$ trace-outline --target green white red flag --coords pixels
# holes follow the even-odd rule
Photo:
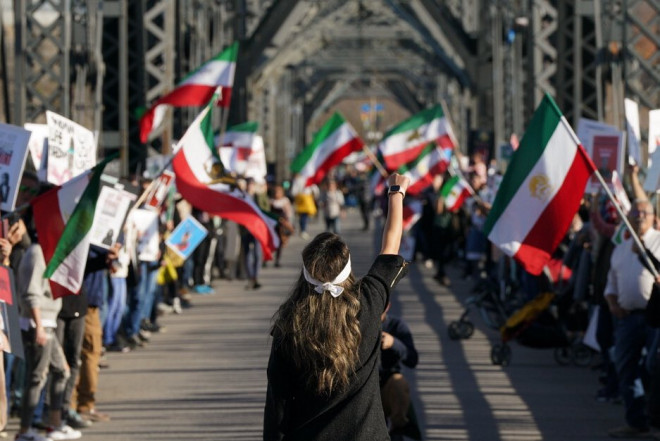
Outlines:
[[[436,147],[435,143],[428,143],[424,149],[420,151],[415,159],[397,169],[397,173],[406,176],[410,179],[410,183],[408,187],[407,194],[416,195],[426,188],[432,185],[434,176],[445,172],[450,164],[452,152],[452,148],[440,148]]]
[[[236,66],[236,61],[238,50],[238,43],[236,42],[226,49],[199,67],[185,78],[169,93],[158,99],[150,109],[140,118],[140,138],[142,143],[146,143],[153,129],[159,127],[163,120],[168,106],[178,107],[205,106],[219,87],[223,88],[221,98],[217,101],[217,105],[223,107],[229,107]]]
[[[314,137],[311,143],[303,149],[293,161],[290,168],[297,176],[294,186],[298,190],[311,185],[320,183],[331,168],[341,163],[344,158],[353,152],[361,151],[364,144],[350,124],[338,113],[334,113]]]
[[[263,138],[257,134],[258,126],[257,122],[251,121],[245,123],[229,127],[224,134],[216,136],[216,143],[219,147],[220,158],[227,171],[233,172],[240,176],[253,179],[257,182],[264,183],[267,172],[267,168]]]
[[[445,206],[449,211],[454,212],[458,211],[461,207],[465,200],[471,196],[471,188],[468,182],[460,176],[456,175],[451,178],[445,183],[441,189],[441,194],[443,197]]]
[[[565,234],[579,206],[587,180],[596,169],[570,126],[551,97],[547,93],[533,116],[519,147],[515,153],[500,186],[491,210],[486,220],[484,231],[488,238],[506,254],[513,257],[530,273],[536,275],[540,274]]]
[[[209,104],[190,126],[179,142],[178,149],[172,164],[176,179],[176,185],[180,194],[195,207],[210,214],[231,220],[245,227],[260,243],[266,260],[271,260],[273,252],[279,247],[279,240],[275,230],[276,222],[261,211],[250,196],[237,189],[218,182],[217,166],[219,159],[214,144],[214,137],[211,129],[211,104]]]
[[[403,232],[406,233],[411,230],[411,229],[421,217],[423,209],[421,201],[417,199],[413,199],[404,203],[402,221]]]
[[[417,114],[399,124],[387,132],[379,145],[378,150],[383,160],[383,164],[388,171],[393,171],[403,165],[412,161],[432,142],[444,149],[453,149],[457,144],[449,119],[444,113],[442,106],[436,105]]]
[[[83,279],[90,246],[91,234],[95,211],[101,188],[100,179],[105,165],[116,157],[112,156],[105,159],[94,167],[69,181],[37,197],[31,202],[36,230],[47,266],[44,277],[49,279],[53,298],[79,293]]]

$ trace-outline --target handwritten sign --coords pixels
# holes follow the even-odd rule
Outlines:
[[[47,181],[60,186],[74,177],[91,168],[96,164],[96,139],[91,131],[68,119],[51,111],[46,111],[46,117],[49,130],[48,137],[48,152]]]

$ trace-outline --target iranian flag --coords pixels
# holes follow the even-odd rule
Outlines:
[[[412,161],[432,142],[445,149],[453,149],[457,144],[450,122],[440,105],[436,105],[435,107],[425,110],[400,123],[386,133],[379,145],[379,152],[382,156],[385,168],[389,171],[395,170],[401,166]]]
[[[304,187],[321,182],[331,168],[341,163],[344,158],[353,152],[361,151],[364,144],[350,124],[338,113],[334,113],[314,137],[312,141],[293,161],[290,168],[292,172],[298,175],[295,184],[298,190]]]
[[[83,279],[91,240],[91,229],[94,219],[96,204],[101,190],[100,177],[107,163],[114,159],[117,155],[107,158],[93,168],[75,177],[64,184],[37,197],[31,202],[36,230],[47,266],[44,277],[48,278],[53,298],[79,293]]]
[[[404,205],[403,209],[402,224],[403,232],[406,233],[410,231],[411,229],[421,217],[423,209],[421,201],[416,199],[412,199]]]
[[[191,125],[178,143],[178,150],[173,160],[173,170],[176,176],[176,185],[180,194],[195,207],[210,214],[233,221],[245,227],[260,243],[266,260],[271,260],[272,252],[279,247],[279,239],[274,229],[276,222],[261,211],[250,196],[235,188],[223,183],[218,182],[220,177],[215,171],[219,158],[214,145],[214,137],[211,129],[211,105],[210,103]]]
[[[443,186],[441,190],[441,194],[443,197],[445,206],[449,211],[454,212],[458,211],[466,199],[469,198],[472,193],[471,188],[468,182],[460,176],[457,175],[448,180]]]
[[[235,42],[222,52],[203,64],[197,69],[191,73],[169,93],[158,99],[150,109],[140,118],[140,139],[142,143],[146,143],[153,129],[159,127],[163,120],[168,106],[178,107],[205,106],[211,99],[218,87],[222,88],[221,98],[217,101],[217,105],[223,107],[229,107],[236,66],[236,61],[239,43]]]
[[[485,223],[484,232],[492,242],[508,255],[514,257],[530,274],[539,275],[565,234],[579,206],[587,180],[596,169],[570,126],[550,96],[546,94],[533,116],[518,149],[515,153],[500,186],[491,210]]]
[[[452,148],[439,148],[433,143],[428,143],[425,147],[414,160],[400,167],[396,172],[409,177],[410,183],[408,187],[407,194],[416,195],[426,188],[432,185],[434,176],[445,172],[451,160]]]
[[[220,159],[227,170],[235,173],[246,178],[251,178],[260,183],[264,183],[267,170],[263,138],[257,134],[258,126],[257,122],[251,121],[245,123],[229,127],[223,135],[221,134],[216,137],[216,143],[219,147]]]

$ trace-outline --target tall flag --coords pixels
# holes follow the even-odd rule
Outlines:
[[[491,210],[485,222],[484,232],[492,242],[508,255],[514,257],[530,274],[539,275],[565,234],[579,206],[587,180],[596,169],[577,137],[551,97],[547,93],[533,116],[519,147],[515,153],[500,186]]]
[[[115,159],[116,155],[105,159],[94,167],[69,181],[37,197],[31,202],[37,234],[47,265],[44,277],[48,278],[54,298],[79,293],[82,283],[90,245],[92,227],[97,201],[101,190],[100,177],[107,163]]]
[[[433,183],[433,179],[435,175],[444,173],[450,164],[452,152],[452,148],[437,148],[433,142],[428,144],[423,150],[419,152],[417,157],[410,162],[398,168],[396,173],[409,177],[410,183],[408,187],[407,194],[414,195],[418,194]]]
[[[258,126],[257,122],[252,121],[229,127],[223,135],[217,135],[215,144],[219,146],[220,158],[227,171],[233,172],[246,178],[252,178],[257,182],[264,183],[267,172],[265,153],[263,138],[257,134]]]
[[[217,105],[225,108],[229,107],[236,66],[236,61],[238,50],[238,42],[236,42],[210,60],[206,62],[190,74],[169,93],[158,99],[150,109],[140,118],[140,138],[142,143],[146,143],[152,130],[161,124],[168,106],[180,107],[197,106],[205,106],[210,100],[218,87],[222,87],[222,94],[221,99],[217,101]]]
[[[447,209],[452,212],[458,211],[461,207],[464,201],[469,198],[472,192],[469,184],[462,176],[456,175],[451,178],[445,183],[441,189],[441,194],[444,199],[444,204]]]
[[[321,182],[331,168],[341,163],[344,158],[353,152],[361,151],[364,144],[353,128],[339,113],[335,112],[314,137],[311,143],[302,150],[294,159],[290,168],[293,173],[297,174],[295,185],[298,189]]]
[[[272,252],[279,247],[279,240],[275,231],[276,221],[264,214],[255,203],[252,197],[220,181],[221,176],[217,173],[219,160],[214,144],[214,139],[212,131],[208,132],[210,126],[212,102],[203,111],[194,121],[180,140],[178,151],[173,159],[173,170],[176,176],[176,185],[180,194],[196,208],[222,218],[231,220],[245,227],[260,243],[266,260],[271,260]]]
[[[389,171],[395,170],[401,166],[417,158],[430,142],[435,142],[440,148],[453,149],[457,144],[449,119],[445,114],[440,104],[419,113],[400,123],[386,133],[379,145],[379,152],[382,156],[385,168]]]

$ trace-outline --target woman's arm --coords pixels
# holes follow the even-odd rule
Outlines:
[[[384,229],[380,254],[398,254],[399,250],[402,233],[403,201],[404,194],[397,192],[386,195],[388,198],[388,211]],[[394,173],[389,176],[387,180],[388,188],[394,185],[398,185],[403,193],[406,192],[410,181],[408,177]]]

